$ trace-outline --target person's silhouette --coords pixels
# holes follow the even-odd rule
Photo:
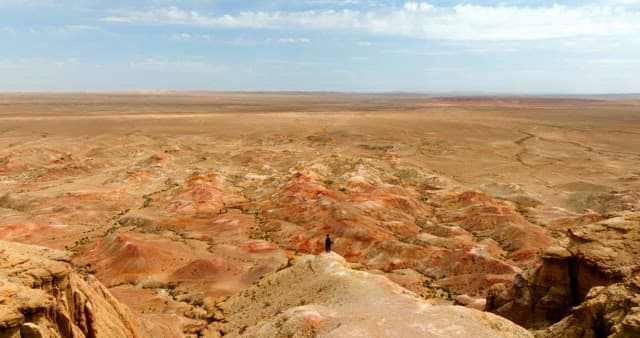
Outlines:
[[[331,249],[332,239],[331,239],[329,234],[327,234],[325,240],[325,252],[328,253],[332,250]]]

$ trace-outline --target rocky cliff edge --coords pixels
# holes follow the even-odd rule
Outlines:
[[[206,335],[213,337],[222,335],[230,337],[525,337],[532,337],[529,332],[507,320],[493,314],[458,306],[431,304],[382,276],[355,269],[340,256],[334,253],[315,256],[307,255],[293,260],[290,266],[272,274],[265,276],[249,288],[231,297],[220,305],[225,320],[211,324]]]
[[[92,275],[83,276],[73,271],[69,263],[70,257],[66,252],[40,247],[9,242],[0,241],[0,337],[166,337],[182,336],[181,332],[153,323],[148,322],[133,315],[127,307],[118,302],[102,284]]]

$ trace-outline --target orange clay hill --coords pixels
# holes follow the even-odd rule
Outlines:
[[[604,335],[633,336],[639,333],[637,231],[640,226],[640,102],[631,98],[436,98],[417,95],[259,94],[186,92],[146,94],[0,94],[0,305],[0,336],[149,337],[405,336],[446,337],[547,337]],[[333,237],[333,253],[323,254],[325,235]]]

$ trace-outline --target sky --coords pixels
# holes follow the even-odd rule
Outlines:
[[[397,92],[453,93],[462,92],[556,94],[640,93],[640,0],[534,1],[523,0],[501,1],[468,0],[464,1],[291,0],[257,1],[203,0],[92,1],[68,0],[0,0],[0,91],[87,91],[188,90]]]

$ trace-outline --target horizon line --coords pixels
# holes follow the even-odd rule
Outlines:
[[[138,89],[134,90],[26,90],[8,91],[0,90],[0,95],[33,94],[104,94],[174,94],[203,93],[256,94],[287,94],[308,95],[312,94],[339,95],[413,95],[436,96],[466,96],[489,97],[496,96],[531,97],[552,96],[556,97],[579,96],[583,97],[594,96],[640,96],[640,92],[595,92],[591,93],[585,92],[516,92],[461,90],[457,91],[407,91],[401,90],[379,91],[363,91],[309,90],[219,90],[197,89]]]

